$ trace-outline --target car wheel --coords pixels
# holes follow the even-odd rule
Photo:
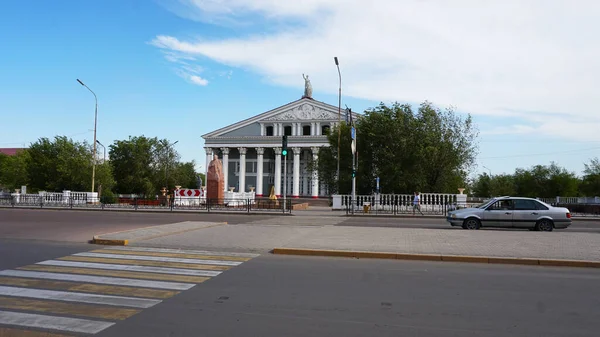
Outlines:
[[[480,229],[481,225],[479,220],[475,218],[468,218],[463,222],[463,226],[461,226],[465,229],[474,230]]]
[[[552,231],[554,226],[553,225],[552,221],[551,221],[547,219],[542,219],[538,221],[536,225],[536,230],[539,231]]]

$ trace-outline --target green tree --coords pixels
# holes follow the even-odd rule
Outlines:
[[[410,105],[394,103],[390,106],[383,104],[368,110],[356,122],[358,160],[357,165],[357,193],[371,194],[375,189],[375,177],[380,177],[381,193],[410,193],[416,190],[426,192],[456,192],[458,187],[466,187],[468,172],[473,164],[477,149],[476,139],[477,135],[470,116],[463,119],[456,115],[452,109],[440,110],[425,101],[415,114]],[[330,147],[323,147],[319,153],[319,161],[312,166],[318,167],[320,180],[328,184],[334,193],[348,194],[351,190],[351,180],[352,162],[350,128],[343,122],[339,128],[334,129],[328,136]],[[337,160],[338,130],[341,131],[340,153],[340,173],[339,182],[336,176]]]
[[[589,163],[584,164],[584,173],[581,184],[580,189],[582,194],[589,197],[600,196],[600,162],[598,157],[591,159]]]
[[[195,164],[188,162],[186,167],[179,164],[180,156],[169,141],[165,139],[151,138],[142,135],[138,137],[130,137],[126,140],[118,140],[109,146],[109,154],[113,175],[116,182],[115,191],[121,194],[136,194],[151,197],[157,194],[163,187],[167,187],[170,191],[174,191],[174,186],[180,184],[178,180],[184,179],[181,184],[190,182],[190,170],[188,166],[191,165],[191,172]],[[191,186],[196,186],[196,182]]]
[[[12,192],[15,189],[19,188],[24,185],[28,185],[29,180],[28,176],[27,165],[29,158],[29,152],[26,150],[21,150],[16,155],[10,156],[4,154],[0,154],[0,189],[4,188]]]
[[[549,165],[536,165],[529,169],[524,169],[520,168],[515,170],[514,178],[516,189],[516,194],[520,196],[549,198],[559,196],[577,196],[580,182],[578,177],[572,172],[570,172],[553,162]]]
[[[182,163],[180,162],[174,163],[174,167],[172,176],[170,178],[170,183],[169,188],[172,189],[175,185],[179,185],[185,188],[198,188],[198,173],[195,172],[195,161]]]
[[[480,197],[492,197],[492,190],[491,185],[492,177],[486,173],[482,173],[478,177],[474,179],[472,191],[475,196]]]
[[[47,138],[41,138],[30,146],[28,150],[29,156],[27,167],[29,179],[32,189],[52,191],[61,191],[65,190],[82,191],[91,191],[91,185],[93,158],[90,144],[86,142],[76,142],[71,139],[64,136],[56,136],[53,141]]]
[[[156,160],[156,153],[158,142],[158,138],[149,138],[144,136],[134,137],[130,137],[126,140],[118,140],[109,146],[109,156],[114,178],[116,182],[115,187],[115,192],[123,194],[155,195],[158,191],[156,184],[157,174],[156,174],[159,164]]]
[[[489,196],[493,197],[500,196],[504,196],[506,195],[511,196],[515,195],[515,187],[514,176],[509,174],[501,174],[493,176],[490,182],[490,194]]]

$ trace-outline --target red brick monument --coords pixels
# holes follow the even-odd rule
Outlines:
[[[207,176],[207,188],[206,193],[207,199],[212,199],[210,203],[222,203],[224,198],[224,175],[222,163],[219,159],[217,155],[214,155],[213,158],[208,167]]]

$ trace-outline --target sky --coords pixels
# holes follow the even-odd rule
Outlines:
[[[426,99],[442,109],[452,106],[461,115],[471,114],[479,131],[479,152],[474,173],[511,173],[516,169],[554,162],[579,175],[590,158],[600,157],[600,115],[598,109],[600,66],[600,47],[596,36],[600,29],[600,2],[592,0],[565,1],[541,0],[370,0],[314,0],[292,1],[258,0],[64,0],[58,1],[4,0],[0,16],[0,147],[24,147],[41,138],[64,135],[79,141],[93,141],[94,115],[94,96],[76,81],[81,79],[98,97],[97,139],[106,146],[114,141],[142,135],[170,139],[185,162],[195,160],[198,171],[205,171],[205,154],[201,135],[301,98],[304,86],[303,74],[310,75],[315,99],[337,106],[339,79],[333,56],[338,56],[342,78],[342,103],[358,113],[381,103],[401,102],[417,105]]]

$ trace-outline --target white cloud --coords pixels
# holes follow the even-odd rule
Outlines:
[[[575,133],[599,139],[597,112],[597,84],[600,77],[600,46],[595,35],[600,29],[600,2],[589,0],[570,2],[559,0],[493,0],[487,1],[465,0],[371,0],[366,6],[363,0],[325,0],[287,1],[259,0],[178,0],[197,20],[231,22],[241,18],[255,23],[294,22],[278,32],[211,40],[209,35],[192,40],[165,35],[158,35],[151,43],[163,50],[191,57],[201,56],[229,66],[249,69],[277,84],[303,88],[302,72],[310,75],[316,97],[320,92],[337,93],[338,74],[332,58],[339,57],[343,80],[343,94],[376,101],[431,101],[440,106],[454,105],[461,111],[484,115],[507,116],[521,115],[520,121],[511,122],[545,133],[561,132],[556,136],[568,137]],[[567,125],[578,129],[564,130]]]
[[[181,69],[176,69],[176,74],[190,83],[195,85],[204,86],[208,85],[208,80],[197,75]]]
[[[189,78],[190,81],[196,85],[205,86],[208,84],[208,80],[204,79],[199,76],[195,75],[190,75]]]

